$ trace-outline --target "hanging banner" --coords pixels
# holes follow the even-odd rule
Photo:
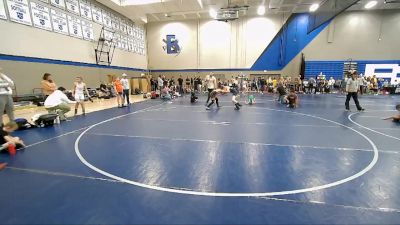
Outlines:
[[[23,24],[28,25],[32,25],[28,3],[28,1],[26,0],[7,0],[8,9],[10,18],[10,20],[14,22]]]
[[[82,0],[80,0],[80,7],[81,17],[86,18],[84,19],[92,20],[92,12],[91,7],[89,2]]]
[[[100,24],[103,24],[102,12],[101,8],[98,7],[94,5],[92,5],[92,13],[93,21]]]
[[[110,13],[104,10],[102,10],[102,13],[103,25],[108,28],[112,28],[112,24],[111,20]]]
[[[134,40],[133,47],[133,51],[134,53],[138,53],[138,47],[136,42]]]
[[[116,47],[120,49],[121,49],[121,45],[122,47],[121,42],[120,35],[118,34],[114,34],[114,42]]]
[[[133,28],[133,37],[136,38],[137,38],[137,30],[136,26],[133,26],[132,30]]]
[[[126,50],[124,51],[128,51],[128,40],[126,36],[121,36],[121,49]]]
[[[52,9],[51,10],[51,18],[53,29],[54,32],[66,35],[69,35],[68,29],[67,16],[64,12]]]
[[[1,0],[0,1],[0,19],[4,19],[7,20],[7,14],[6,14],[4,2]]]
[[[128,38],[128,51],[131,52],[133,51],[133,39],[132,38]]]
[[[75,17],[71,16],[68,15],[68,25],[70,33],[70,37],[71,36],[79,38],[83,38],[81,24],[81,20]]]
[[[112,27],[115,31],[119,31],[120,26],[119,22],[119,18],[118,17],[113,15],[112,13],[111,16],[111,21]]]
[[[128,33],[127,32],[127,27],[126,23],[122,18],[120,21],[120,31],[124,34]]]
[[[127,27],[127,34],[132,37],[133,35],[133,29],[131,24],[128,24]]]
[[[105,44],[109,46],[110,46],[112,41],[114,41],[113,38],[113,33],[109,31],[105,30],[104,31]]]
[[[93,27],[93,23],[86,21],[82,20],[82,27],[83,37],[85,40],[94,41],[94,34]]]
[[[59,8],[64,9],[65,9],[65,4],[64,0],[50,0],[51,4],[52,5],[53,5]]]
[[[65,0],[66,7],[68,12],[75,13],[73,14],[80,15],[79,3],[78,0]]]
[[[50,18],[50,12],[49,8],[40,4],[34,2],[30,2],[31,6],[32,18],[34,27],[38,27],[38,28],[51,31],[52,29]]]

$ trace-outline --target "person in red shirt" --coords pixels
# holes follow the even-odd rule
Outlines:
[[[117,93],[117,103],[119,108],[124,107],[124,103],[125,99],[124,101],[123,90],[123,86],[121,82],[119,77],[117,77],[114,82],[114,86]]]

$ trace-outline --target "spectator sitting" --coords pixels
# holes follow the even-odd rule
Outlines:
[[[107,88],[107,86],[103,83],[105,82],[101,82],[99,92],[99,98],[109,97],[110,96],[110,92]]]
[[[71,110],[71,107],[67,104],[73,104],[77,102],[73,101],[72,101],[68,99],[68,97],[63,93],[67,90],[66,89],[62,87],[60,87],[50,95],[49,95],[44,104],[46,109],[49,113],[57,113],[59,116],[61,121],[65,121],[67,119],[66,118],[65,114]]]
[[[171,100],[172,98],[171,94],[170,93],[170,88],[168,86],[164,86],[164,87],[161,91],[161,99],[166,100]]]

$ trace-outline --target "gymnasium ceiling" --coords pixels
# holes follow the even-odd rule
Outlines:
[[[228,0],[160,0],[159,3],[155,3],[142,5],[130,5],[129,0],[96,0],[99,2],[109,7],[135,21],[140,23],[147,22],[153,22],[190,19],[210,19],[209,12],[210,8],[217,9],[228,6]],[[262,3],[266,8],[266,14],[286,14],[308,12],[310,5],[314,3],[320,3],[325,0],[231,0],[231,5],[237,5],[241,6],[246,5],[250,6],[247,12],[241,12],[242,16],[257,16],[257,9]],[[378,0],[378,5],[373,9],[395,9],[400,7],[400,1],[394,0],[386,0],[389,1],[395,1],[399,3],[384,4],[384,0]],[[348,10],[365,10],[364,5],[370,0],[361,0],[355,5]]]

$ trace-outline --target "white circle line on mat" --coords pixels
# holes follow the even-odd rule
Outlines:
[[[357,126],[358,126],[365,129],[387,137],[398,140],[400,141],[400,138],[396,137],[380,132],[368,127],[362,125],[356,122],[352,119],[352,115],[353,116],[357,114],[359,113],[357,112],[353,113],[348,116],[349,121]]]
[[[75,153],[82,163],[91,169],[105,176],[125,183],[144,188],[160,191],[179,194],[200,196],[223,197],[255,197],[278,196],[296,194],[316,191],[333,187],[352,181],[360,177],[372,169],[376,164],[379,157],[379,153],[377,147],[374,142],[361,132],[355,129],[334,121],[320,117],[312,115],[290,111],[274,109],[265,107],[266,110],[276,111],[288,113],[292,113],[318,119],[325,121],[344,127],[353,131],[367,140],[372,147],[374,153],[373,158],[369,164],[363,169],[357,173],[343,179],[326,184],[313,187],[292,190],[272,192],[243,193],[227,192],[229,193],[221,192],[206,192],[191,190],[156,186],[133,181],[125,178],[114,175],[95,166],[88,162],[82,155],[79,148],[79,142],[84,135],[93,128],[97,126],[114,120],[123,117],[138,113],[154,107],[153,106],[138,111],[110,119],[94,124],[82,132],[75,141]]]

